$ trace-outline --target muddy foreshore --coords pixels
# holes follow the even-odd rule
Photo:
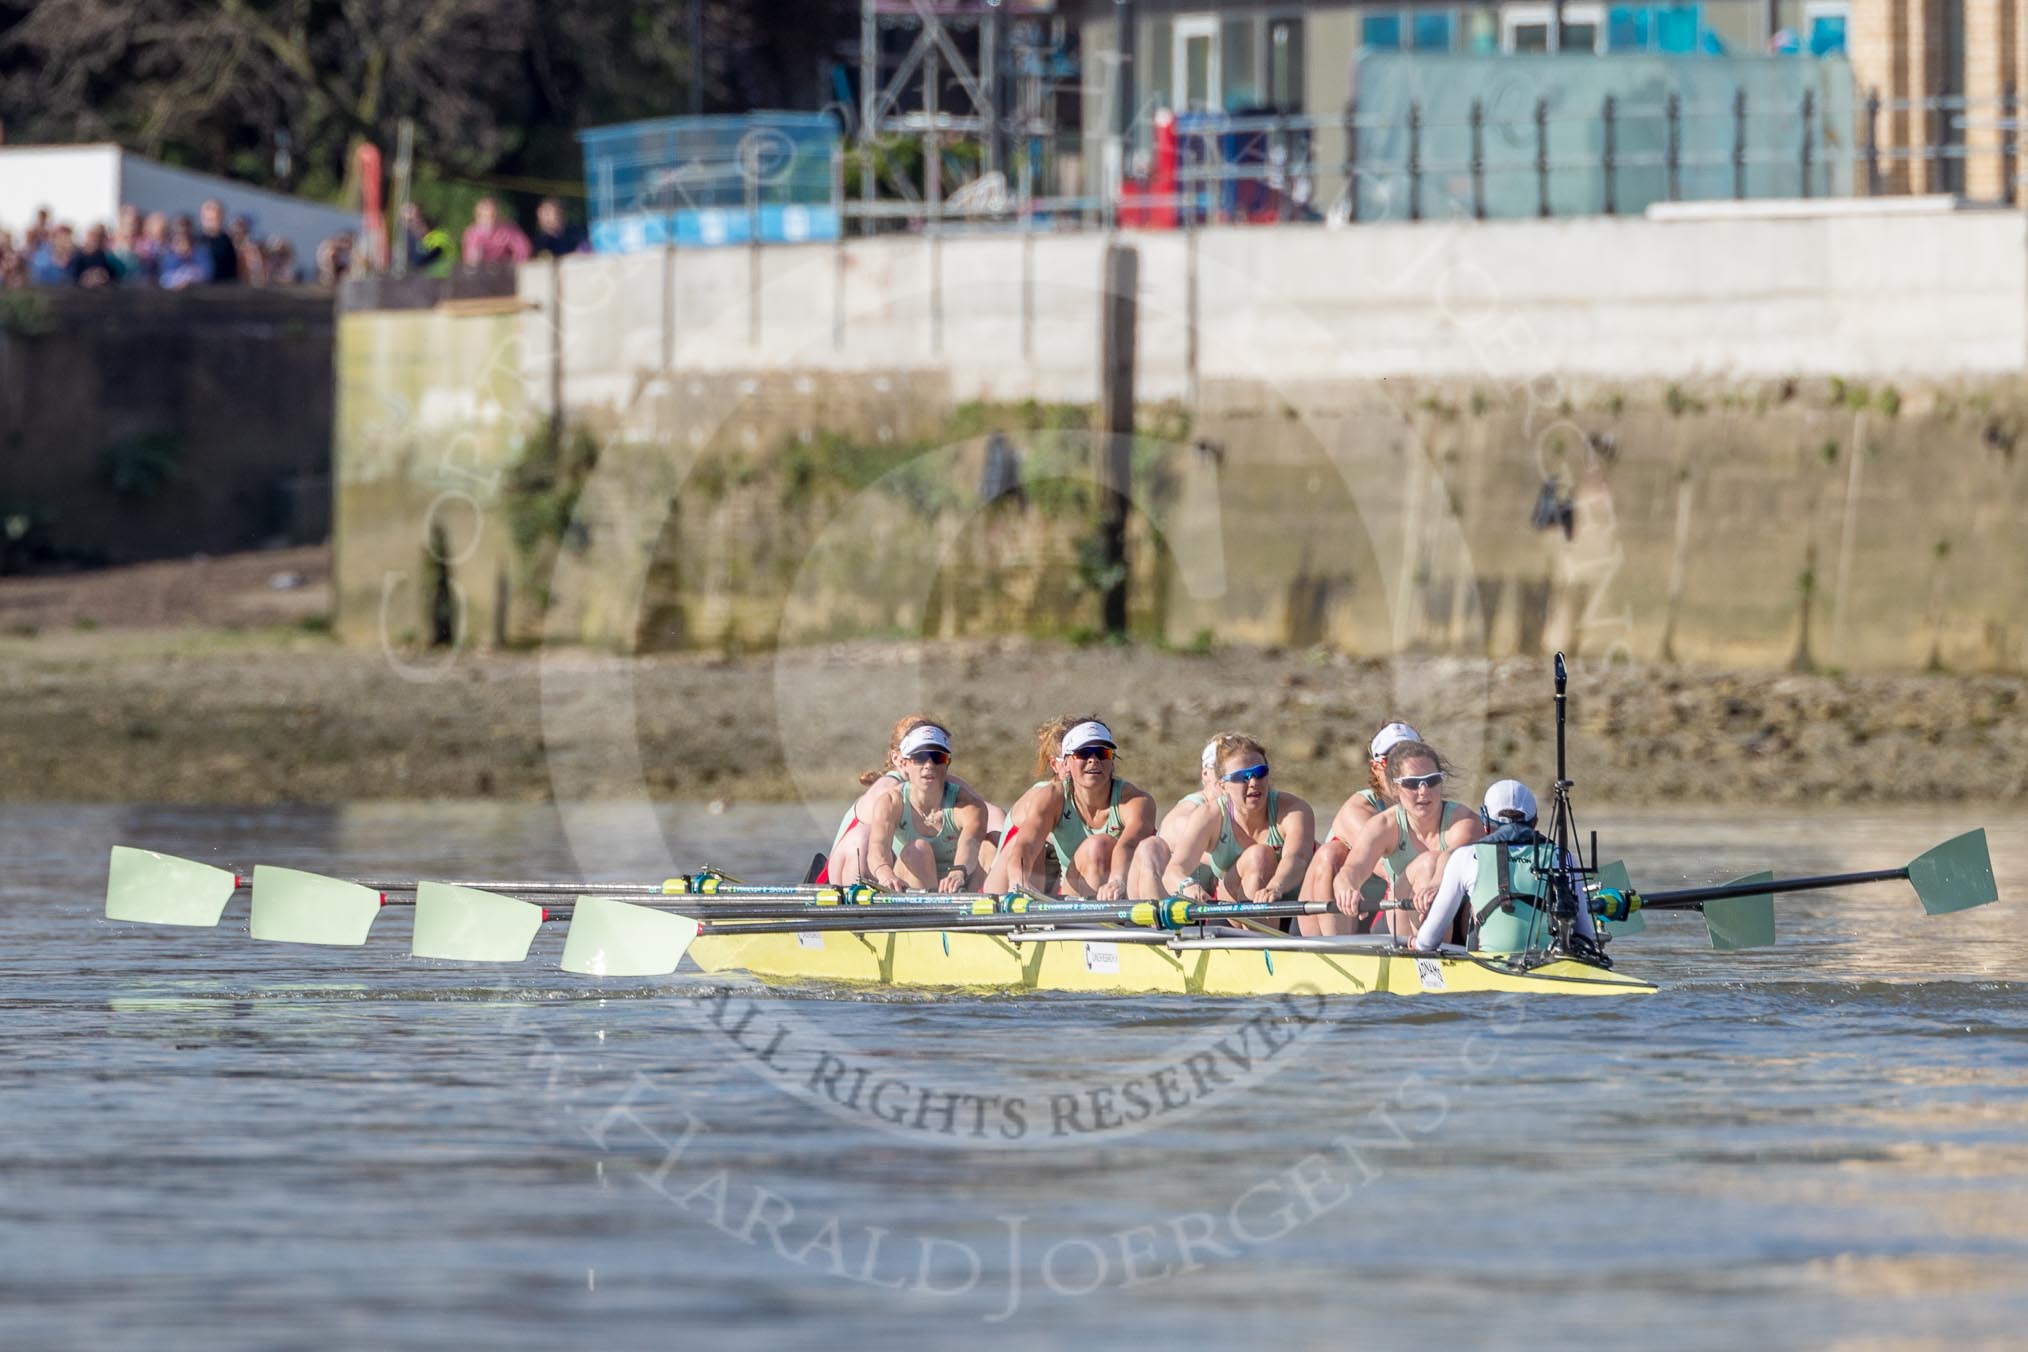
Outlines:
[[[950,722],[959,746],[955,769],[1004,801],[1032,780],[1035,726],[1061,711],[1104,715],[1123,741],[1123,773],[1167,800],[1191,787],[1200,745],[1215,730],[1246,729],[1267,742],[1281,784],[1329,810],[1363,778],[1363,741],[1385,719],[1408,717],[1447,754],[1472,795],[1490,778],[1513,774],[1540,785],[1554,773],[1554,726],[1547,661],[1477,663],[1445,658],[1364,664],[1319,653],[1230,649],[1194,655],[1146,648],[1016,643],[871,644],[757,655],[620,658],[592,653],[409,655],[347,649],[302,628],[68,631],[0,637],[0,800],[266,805],[424,799],[649,797],[738,802],[844,800],[855,773],[880,761],[893,719],[921,708]],[[2028,796],[2028,682],[2013,677],[1794,675],[1623,666],[1594,671],[1576,664],[1571,697],[1570,768],[1590,804],[2019,802]]]

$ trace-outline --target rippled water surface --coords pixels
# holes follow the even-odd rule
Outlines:
[[[544,808],[434,807],[258,812],[14,808],[0,818],[5,1027],[0,1063],[0,1328],[8,1346],[164,1345],[833,1346],[979,1338],[1047,1345],[1079,1337],[1175,1346],[1597,1343],[1736,1347],[2019,1340],[2028,1324],[2028,856],[2020,821],[1989,818],[2002,904],[1928,919],[1902,884],[1784,899],[1777,950],[1714,954],[1693,915],[1660,916],[1613,952],[1662,993],[1621,1001],[1363,998],[1334,1003],[783,992],[695,975],[602,984],[557,972],[558,925],[520,968],[463,968],[409,959],[406,914],[388,910],[363,950],[254,944],[240,899],[217,931],[114,926],[99,918],[107,846],[126,842],[242,867],[264,861],[349,875],[659,877],[663,845],[593,813],[569,836]],[[1931,816],[1592,815],[1643,886],[1897,865],[1975,820]],[[663,814],[673,857],[762,878],[799,873],[814,831],[806,813]]]

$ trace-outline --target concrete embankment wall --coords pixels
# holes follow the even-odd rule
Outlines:
[[[2028,498],[2015,451],[2028,405],[2028,238],[2019,215],[1962,213],[1683,223],[1614,220],[1238,230],[1123,237],[1139,251],[1136,625],[1163,638],[1331,644],[1359,653],[1573,651],[1711,662],[2017,670],[2028,657]],[[518,313],[348,314],[341,342],[339,619],[351,637],[428,632],[453,592],[465,639],[568,638],[623,646],[745,646],[844,633],[1060,631],[1096,621],[1086,513],[1088,448],[1062,428],[1097,399],[1101,238],[883,239],[828,246],[584,258],[523,269]],[[983,497],[1007,482],[1006,449],[1020,462],[1023,494]]]
[[[0,542],[0,567],[109,564],[323,539],[329,524],[334,318],[328,292],[215,288],[196,292],[24,290],[0,295]]]

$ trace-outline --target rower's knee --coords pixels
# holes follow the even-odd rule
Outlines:
[[[1110,836],[1092,835],[1081,843],[1074,853],[1072,862],[1077,872],[1087,879],[1098,880],[1107,877],[1111,870],[1114,850],[1117,842]]]
[[[908,843],[896,857],[896,872],[905,882],[918,889],[930,890],[935,888],[939,880],[938,869],[933,850],[927,840],[917,839]]]
[[[1241,881],[1249,886],[1257,886],[1272,877],[1280,861],[1274,849],[1263,843],[1256,843],[1242,852],[1235,866]]]
[[[1129,872],[1129,895],[1137,900],[1159,900],[1168,894],[1165,875],[1174,854],[1168,842],[1157,837],[1151,837],[1136,848]]]
[[[1343,865],[1346,851],[1332,843],[1328,843],[1314,852],[1304,878],[1303,897],[1315,900],[1330,900],[1337,870]]]
[[[827,878],[833,883],[842,884],[860,881],[864,874],[864,860],[867,841],[867,830],[864,823],[855,823],[840,838],[828,860]]]

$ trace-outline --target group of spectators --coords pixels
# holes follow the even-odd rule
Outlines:
[[[70,223],[53,223],[48,208],[40,209],[17,242],[10,230],[0,227],[0,289],[28,286],[153,287],[175,290],[199,285],[300,283],[312,279],[284,235],[258,240],[249,216],[227,217],[222,202],[213,198],[202,203],[198,217],[141,212],[131,204],[122,205],[115,228],[93,223],[80,232]],[[409,271],[446,275],[455,267],[522,262],[536,256],[569,254],[589,248],[584,229],[569,222],[560,200],[546,199],[537,207],[535,234],[526,233],[489,197],[477,202],[472,222],[459,239],[434,226],[417,203],[408,203],[402,214],[400,242]],[[366,264],[355,233],[346,230],[322,242],[314,260],[314,281],[329,286]]]
[[[590,249],[584,229],[569,222],[560,199],[546,197],[538,204],[535,215],[536,228],[532,236],[503,214],[496,199],[487,196],[476,202],[472,222],[455,242],[447,231],[437,228],[419,205],[411,201],[402,209],[401,240],[409,270],[444,276],[456,266],[479,266],[525,262],[532,258],[551,255],[561,256]]]
[[[131,204],[123,205],[113,230],[95,222],[80,232],[72,224],[51,222],[49,209],[39,210],[17,243],[10,230],[0,229],[0,288],[27,286],[75,286],[90,289],[117,285],[182,289],[196,285],[293,283],[305,280],[290,241],[277,234],[263,242],[254,236],[251,219],[243,215],[227,220],[223,204],[213,198],[202,204],[198,217],[141,212]]]

